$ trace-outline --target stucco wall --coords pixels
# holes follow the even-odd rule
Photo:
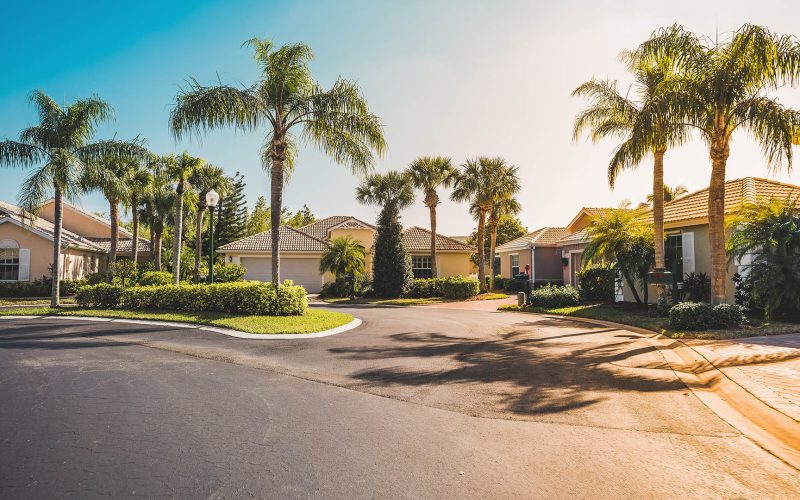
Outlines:
[[[531,264],[531,252],[529,248],[523,249],[497,253],[499,254],[501,263],[501,277],[506,278],[514,278],[511,274],[511,255],[519,255],[519,273],[525,273],[525,266]]]
[[[369,251],[373,246],[374,242],[375,231],[368,229],[352,229],[342,228],[340,229],[334,229],[330,231],[330,240],[334,239],[338,237],[349,236],[363,245]]]
[[[463,276],[468,276],[478,271],[470,260],[471,253],[447,253],[439,251],[437,254],[438,273],[440,277]]]
[[[561,258],[561,252],[559,248],[543,247],[539,247],[534,250],[534,280],[539,281],[563,280],[563,276]]]
[[[63,210],[63,215],[62,226],[66,229],[82,236],[90,238],[110,238],[111,231],[109,226],[101,222],[83,214],[77,212],[70,208],[65,206]],[[52,202],[43,206],[39,216],[51,222],[54,222],[54,216],[55,204]]]
[[[567,245],[559,247],[559,260],[564,257],[571,259],[582,259],[582,253],[573,253],[570,257],[570,252],[582,252],[586,245],[585,243],[575,243],[577,244]],[[568,261],[568,265],[564,266],[562,261],[561,267],[562,279],[565,285],[571,284],[571,266]]]

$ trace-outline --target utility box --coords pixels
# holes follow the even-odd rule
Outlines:
[[[518,292],[517,296],[518,300],[518,306],[523,307],[526,303],[526,293],[524,292]]]

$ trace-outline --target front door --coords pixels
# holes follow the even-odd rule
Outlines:
[[[582,252],[570,253],[570,285],[577,287],[579,284],[579,273],[581,269]]]

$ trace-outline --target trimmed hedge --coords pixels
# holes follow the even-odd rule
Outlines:
[[[725,304],[713,305],[706,303],[683,302],[674,306],[669,310],[669,323],[671,328],[690,330],[697,330],[740,327],[746,320],[743,307],[737,305]]]
[[[442,297],[453,300],[463,300],[478,295],[479,291],[479,283],[477,279],[468,277],[456,276],[457,277],[414,279],[410,295],[415,298],[423,298]]]
[[[613,301],[615,296],[615,284],[616,272],[613,267],[607,266],[593,266],[583,268],[579,273],[580,292],[583,299],[591,301]]]
[[[147,271],[142,274],[137,282],[142,286],[166,285],[171,284],[172,280],[172,274],[168,272],[158,271]]]
[[[580,301],[580,294],[577,288],[570,286],[546,286],[533,290],[530,294],[529,298],[531,305],[538,307],[549,308],[553,308],[573,306],[579,305]]]
[[[6,282],[0,283],[0,297],[49,297],[52,293],[52,282],[50,278],[43,277],[32,281],[24,281]],[[72,295],[76,293],[77,289],[86,284],[86,280],[60,280],[60,295]]]
[[[85,307],[121,308],[139,310],[171,310],[185,312],[213,312],[240,313],[250,315],[270,315],[275,316],[300,315],[305,312],[308,302],[305,290],[302,286],[296,286],[289,279],[278,290],[270,283],[250,281],[208,284],[189,284],[131,287],[126,289],[108,284],[100,284],[81,288],[77,298],[78,304]]]

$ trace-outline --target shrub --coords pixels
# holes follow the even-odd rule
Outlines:
[[[100,283],[107,282],[108,280],[107,274],[103,272],[95,272],[97,273],[92,273],[87,276],[86,279],[88,285],[95,285]]]
[[[546,308],[553,308],[573,306],[580,304],[580,294],[577,288],[569,286],[545,286],[535,290],[530,293],[530,303],[534,306]]]
[[[424,298],[439,297],[443,296],[442,285],[444,278],[418,278],[413,281],[410,296],[416,298]]]
[[[114,308],[121,306],[123,295],[123,287],[105,283],[101,283],[94,285],[89,285],[81,287],[76,294],[76,302],[83,307],[91,307]]]
[[[475,296],[479,293],[479,282],[477,279],[473,278],[457,276],[458,277],[450,277],[442,279],[440,285],[442,296],[447,299],[456,300],[463,300]]]
[[[706,273],[700,273],[698,274],[693,272],[685,274],[683,282],[683,292],[685,300],[695,302],[708,302],[710,299],[711,287],[711,283]]]
[[[171,284],[172,280],[172,274],[167,272],[159,271],[145,271],[141,276],[138,282],[141,286],[145,286],[164,285]]]
[[[584,300],[595,301],[613,301],[615,296],[615,286],[616,272],[614,268],[609,266],[593,266],[584,268],[579,272],[580,294]]]
[[[334,297],[341,298],[350,296],[350,286],[344,277],[338,277],[333,281],[324,283],[320,295],[322,297]],[[357,296],[361,296],[369,292],[371,286],[371,282],[368,276],[363,275],[355,277],[355,293]]]
[[[0,297],[47,297],[51,295],[52,291],[52,282],[50,278],[45,276],[31,281],[26,281],[8,282],[0,283]],[[77,289],[86,284],[85,280],[60,280],[60,291],[61,295],[72,295],[76,293]]]
[[[115,281],[119,281],[123,287],[128,286],[134,283],[135,279],[138,275],[136,262],[135,264],[132,260],[122,259],[114,262],[111,267],[113,276]]]
[[[220,283],[241,281],[246,273],[246,268],[239,264],[229,264],[225,265],[221,264],[216,264],[214,267],[214,281]]]
[[[691,330],[698,330],[720,328],[728,328],[741,326],[745,320],[744,309],[739,305],[721,304],[716,306],[706,303],[683,302],[674,306],[669,310],[669,323],[672,328]]]
[[[257,282],[253,281],[206,284],[187,284],[137,287],[126,289],[123,298],[124,307],[131,309],[156,309],[189,312],[209,311],[222,312],[237,312],[250,315],[299,315],[304,313],[308,303],[305,289],[287,280],[278,290],[270,283]]]
[[[60,283],[60,291],[61,295],[73,295],[77,293],[78,289],[88,284],[87,280],[83,279],[79,280],[62,280]],[[47,281],[49,286],[50,281],[49,278]]]

